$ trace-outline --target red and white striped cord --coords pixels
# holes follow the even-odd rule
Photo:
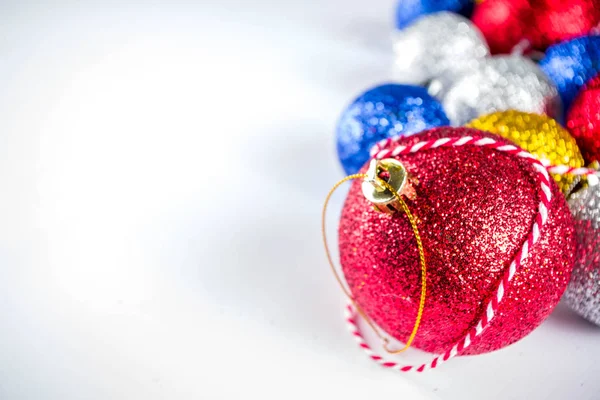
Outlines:
[[[374,352],[364,338],[356,321],[357,316],[353,304],[348,305],[346,310],[348,314],[346,320],[354,337],[358,340],[359,345],[369,356],[373,360],[385,367],[395,369],[403,372],[414,371],[421,372],[427,369],[432,369],[454,357],[469,346],[475,338],[483,332],[493,318],[513,277],[528,255],[531,248],[536,244],[540,237],[540,232],[546,223],[552,198],[548,170],[554,172],[553,168],[576,172],[580,175],[586,175],[593,176],[596,171],[583,168],[575,169],[568,167],[548,167],[538,160],[531,154],[516,146],[497,141],[491,138],[476,138],[468,137],[455,137],[424,141],[409,146],[399,145],[392,147],[393,140],[388,139],[375,146],[371,155],[378,159],[393,157],[441,147],[476,146],[509,153],[528,160],[534,168],[539,184],[538,194],[540,201],[536,218],[526,240],[511,262],[497,288],[495,294],[488,303],[485,311],[475,326],[467,334],[444,353],[435,357],[429,362],[420,366],[402,365],[393,361],[388,361]]]
[[[543,159],[539,161],[545,166],[549,173],[557,175],[563,175],[586,176],[590,185],[595,185],[600,183],[597,175],[598,171],[592,168],[576,167],[572,167],[564,165],[551,165],[548,160]],[[394,139],[387,138],[389,139],[384,139],[374,145],[370,151],[371,156],[380,159],[401,154],[408,154],[400,149],[406,146],[399,146],[393,149],[383,150],[394,142]],[[412,150],[408,152],[409,153],[413,153],[423,149],[433,148],[442,146],[440,145],[428,147],[428,143],[432,143],[446,140],[450,141],[449,137],[444,139],[434,140],[416,143],[421,147],[410,146]],[[500,147],[504,146],[489,137],[489,141],[496,143]],[[526,151],[514,146],[512,147],[524,152]]]

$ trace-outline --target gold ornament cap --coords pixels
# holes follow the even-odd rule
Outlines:
[[[402,209],[397,197],[395,193],[413,200],[416,198],[416,191],[411,181],[415,180],[410,176],[402,163],[395,159],[390,158],[381,160],[372,160],[367,171],[362,184],[362,191],[365,198],[373,204],[375,210],[389,214],[393,214]]]

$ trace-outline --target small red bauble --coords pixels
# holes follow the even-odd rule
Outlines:
[[[490,46],[492,53],[508,53],[522,39],[527,39],[532,47],[539,50],[543,50],[552,44],[589,33],[600,21],[600,0],[538,0],[534,1],[522,0],[486,0],[476,6],[472,20],[483,33]]]
[[[600,161],[600,75],[589,81],[576,97],[567,115],[567,127],[572,135],[575,139],[583,155],[586,162]]]
[[[526,37],[531,43],[533,47],[542,50],[553,44],[589,33],[600,21],[600,1],[596,0],[544,0],[542,1],[532,1],[534,24],[526,31]]]
[[[523,39],[527,25],[532,23],[530,20],[532,16],[531,9],[528,0],[487,0],[477,5],[472,16],[472,21],[478,27],[485,37],[492,54],[505,53],[509,53],[517,43]]]
[[[432,149],[402,156],[398,158],[418,181],[416,199],[406,201],[416,219],[425,251],[427,266],[427,294],[422,322],[413,345],[420,349],[431,352],[443,352],[464,336],[480,319],[490,298],[495,292],[505,270],[527,237],[537,214],[538,196],[534,169],[528,161],[499,151],[471,146],[465,147]],[[392,215],[377,213],[362,194],[360,181],[355,181],[345,202],[339,228],[339,244],[342,269],[353,296],[370,318],[392,336],[405,343],[413,327],[419,304],[421,281],[417,246],[407,217],[401,213]],[[546,318],[559,301],[569,279],[572,268],[575,247],[572,217],[560,190],[552,183],[552,199],[547,223],[541,231],[540,238],[511,282],[493,320],[462,354],[478,354],[502,348],[526,336]],[[409,145],[424,140],[458,136],[491,137],[503,142],[498,136],[467,128],[438,128],[394,142]]]

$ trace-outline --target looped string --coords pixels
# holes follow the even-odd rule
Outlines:
[[[346,177],[337,182],[329,192],[325,200],[322,212],[322,234],[326,255],[331,269],[339,285],[354,307],[380,339],[383,341],[383,346],[386,351],[391,354],[397,354],[406,351],[412,344],[419,328],[423,314],[426,296],[426,264],[423,246],[415,218],[400,194],[386,181],[377,177],[379,183],[392,193],[400,205],[403,211],[406,215],[412,228],[417,244],[419,255],[421,270],[421,291],[419,307],[413,329],[404,347],[397,350],[393,350],[389,349],[389,339],[385,337],[373,322],[356,302],[354,298],[344,284],[336,268],[329,249],[326,232],[326,217],[327,207],[331,197],[336,190],[345,182],[356,179],[364,179],[368,177],[366,174],[355,174]]]

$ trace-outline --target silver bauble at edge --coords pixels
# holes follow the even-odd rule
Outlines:
[[[572,195],[568,201],[575,223],[577,242],[577,254],[571,280],[564,296],[564,300],[574,311],[595,324],[600,326],[600,185],[585,188]]]

